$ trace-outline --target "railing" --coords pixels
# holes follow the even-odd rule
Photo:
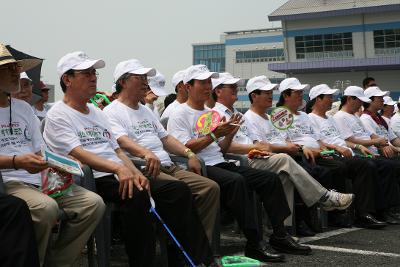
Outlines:
[[[400,47],[396,47],[398,48],[375,48],[375,55],[378,56],[385,56],[400,55]]]
[[[301,61],[312,60],[318,60],[331,59],[346,58],[350,58],[354,57],[353,51],[351,50],[347,50],[345,51],[336,51],[322,52],[318,52],[304,53],[304,58],[299,58],[297,59]]]

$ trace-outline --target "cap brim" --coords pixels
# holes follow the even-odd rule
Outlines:
[[[306,90],[310,88],[310,85],[308,84],[301,84],[301,85],[291,88],[288,89],[297,90]]]
[[[391,105],[392,106],[398,104],[394,101],[390,101],[387,103],[383,103],[386,105]]]
[[[278,85],[279,84],[268,84],[266,85],[261,88],[259,88],[259,90],[266,91],[273,90],[277,89]]]
[[[154,87],[150,87],[151,91],[157,96],[160,97],[168,95],[168,93],[166,92],[164,88],[158,87],[152,86]]]
[[[205,80],[209,78],[218,78],[219,76],[220,75],[216,72],[207,72],[203,73],[198,76],[193,78],[193,79],[200,80]]]
[[[156,75],[156,70],[153,68],[143,68],[139,69],[132,71],[128,72],[130,73],[140,75],[146,75],[150,77],[152,77]]]
[[[365,97],[358,97],[357,95],[357,98],[366,103],[371,103],[372,102],[369,98]]]
[[[76,70],[83,70],[88,69],[92,67],[95,69],[105,68],[105,62],[103,60],[99,59],[97,60],[88,60],[78,65],[71,69]]]

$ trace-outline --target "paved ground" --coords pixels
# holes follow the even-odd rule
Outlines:
[[[297,256],[287,255],[287,259],[285,263],[279,264],[275,263],[266,265],[283,266],[363,266],[400,266],[400,226],[391,226],[381,230],[370,230],[353,228],[347,229],[339,229],[328,231],[311,238],[300,239],[300,241],[312,246],[313,250],[313,254],[309,256]],[[235,233],[231,230],[225,229],[222,234],[221,238],[221,255],[242,255],[245,241],[241,235]],[[112,266],[119,267],[128,266],[122,245],[118,245],[113,247],[112,256]],[[86,266],[84,258],[81,258],[75,266]],[[268,240],[268,229],[266,235],[266,240]]]

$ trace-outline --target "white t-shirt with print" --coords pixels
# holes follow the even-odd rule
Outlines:
[[[0,155],[4,156],[23,155],[29,153],[35,153],[39,152],[44,144],[40,131],[40,126],[39,121],[33,112],[31,106],[24,101],[12,98],[11,103],[12,135],[10,129],[10,107],[0,108]],[[4,182],[15,180],[40,186],[41,184],[41,178],[40,173],[35,174],[31,174],[22,169],[17,170],[11,169],[2,169],[1,171]]]
[[[253,141],[250,136],[248,128],[248,125],[245,119],[244,120],[240,127],[238,131],[235,135],[232,141],[232,142],[240,144],[253,144]],[[221,117],[225,117],[227,121],[228,120],[231,119],[232,115],[236,113],[241,113],[236,109],[234,109],[234,112],[230,111],[227,107],[222,104],[218,102],[216,102],[214,107],[213,110],[217,111]]]
[[[244,115],[245,120],[247,123],[250,136],[253,141],[266,142],[274,145],[287,146],[286,139],[286,134],[274,128],[270,120],[262,117],[249,109]]]
[[[294,118],[293,124],[286,130],[282,130],[282,132],[286,132],[288,141],[304,146],[312,148],[320,148],[318,141],[320,138],[318,133],[314,130],[307,114],[303,112],[299,111],[298,114],[293,114]]]
[[[185,103],[178,106],[175,111],[170,116],[167,127],[168,133],[172,135],[182,143],[185,144],[190,140],[194,138],[199,138],[204,136],[196,131],[196,123],[199,117],[206,112],[212,111],[210,109],[205,107],[203,110],[196,110],[190,107]],[[195,154],[203,159],[206,165],[212,166],[225,161],[222,154],[219,146],[216,142],[212,142],[212,143],[200,151]]]
[[[339,130],[334,120],[331,116],[324,118],[313,113],[309,113],[308,115],[314,129],[319,135],[321,139],[324,143],[336,145],[350,149],[352,151],[347,145],[344,139],[341,135]]]
[[[399,111],[395,113],[390,120],[390,126],[397,137],[400,137],[400,111]]]
[[[345,139],[352,137],[352,136],[358,139],[365,140],[371,140],[371,133],[366,130],[363,125],[359,117],[353,114],[350,114],[341,110],[340,109],[333,117],[340,132],[342,137]],[[367,148],[375,154],[379,154],[377,149],[374,145]]]
[[[67,155],[75,148],[79,146],[86,150],[103,158],[122,164],[123,163],[114,150],[119,148],[118,144],[112,133],[111,127],[105,114],[99,109],[88,103],[89,114],[85,114],[73,109],[62,101],[59,101],[51,108],[47,114],[45,127],[43,135],[46,143],[52,151],[63,155]],[[110,175],[110,173],[101,172],[93,170],[94,177],[97,178]]]
[[[171,114],[172,113],[173,113],[177,106],[178,106],[182,103],[180,103],[176,100],[173,101],[173,102],[169,104],[165,110],[163,112],[161,116],[161,119],[169,118]]]
[[[370,115],[366,114],[362,114],[360,118],[361,121],[364,127],[368,131],[372,134],[375,134],[381,137],[384,137],[390,141],[391,141],[396,138],[396,136],[393,132],[389,124],[388,126],[388,130],[383,126],[376,123]]]
[[[136,110],[129,107],[117,100],[115,100],[103,109],[103,111],[107,116],[111,125],[112,131],[117,140],[122,136],[127,136],[138,144],[152,151],[160,159],[162,166],[169,166],[173,164],[168,154],[163,147],[163,143],[159,140],[169,135],[168,134],[159,121],[152,112],[139,103],[138,109]],[[132,159],[136,158],[129,153],[126,154]]]

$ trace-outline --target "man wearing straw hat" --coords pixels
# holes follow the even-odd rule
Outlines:
[[[39,261],[33,226],[29,209],[25,201],[13,196],[1,193],[0,196],[0,227],[0,250],[0,261],[3,266],[14,266],[21,267],[28,266],[39,267]],[[34,66],[34,64],[29,64],[25,61],[16,61],[11,55],[4,45],[0,43],[0,114],[6,108],[7,110],[9,101],[7,95],[8,93],[18,91],[19,85],[19,73]],[[19,156],[20,169],[28,169],[32,172],[39,172],[47,167],[46,163],[38,156],[34,154],[27,154]],[[15,157],[8,155],[4,155],[0,149],[0,169],[13,169],[15,164]],[[0,139],[4,138],[3,133]]]
[[[62,226],[59,236],[48,252],[48,264],[52,266],[69,266],[75,261],[101,218],[104,211],[104,204],[99,196],[78,186],[74,186],[71,191],[72,195],[64,195],[56,199],[51,198],[41,192],[41,176],[37,173],[47,167],[40,154],[43,141],[39,128],[38,121],[30,105],[23,101],[7,97],[7,93],[15,92],[19,88],[9,86],[7,91],[0,92],[0,100],[3,104],[0,113],[0,122],[2,126],[0,139],[1,155],[10,157],[10,163],[7,169],[1,172],[4,180],[7,193],[25,200],[29,207],[34,225],[39,255],[40,264],[43,265],[51,230],[57,219],[59,211],[59,207],[63,208],[70,219]],[[4,56],[12,62],[11,55]],[[13,64],[14,69],[18,64]]]

